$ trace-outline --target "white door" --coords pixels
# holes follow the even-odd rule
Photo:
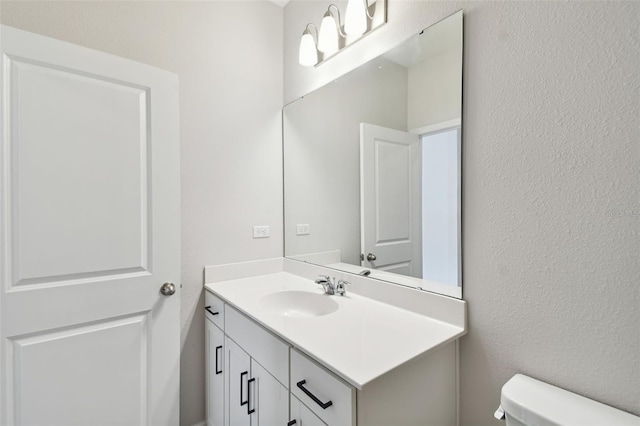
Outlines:
[[[421,278],[422,269],[421,252],[421,155],[418,135],[370,124],[360,123],[361,197],[361,234],[362,266]]]
[[[0,331],[0,423],[10,425],[178,425],[180,271],[178,79],[174,74],[110,55],[3,26],[0,41],[2,55],[0,181]],[[171,297],[159,292],[164,282],[173,282],[177,288]]]
[[[206,417],[208,426],[224,426],[224,420],[224,333],[215,325],[209,319],[205,320],[206,333],[205,352],[207,376],[206,380],[207,392]]]

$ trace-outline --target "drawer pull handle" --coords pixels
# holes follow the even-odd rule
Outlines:
[[[223,349],[221,345],[215,348],[216,353],[215,360],[215,371],[216,375],[222,373],[222,369],[218,370],[219,360],[219,350]]]
[[[212,315],[217,315],[220,313],[218,312],[214,312],[211,308],[211,306],[206,306],[205,309],[206,310]]]
[[[249,409],[250,405],[249,400],[250,402],[251,383],[255,383],[256,379],[252,378],[248,380],[247,385],[247,414],[250,415],[254,413],[255,411],[255,403],[253,409]]]
[[[299,388],[308,396],[322,408],[325,409],[331,406],[333,401],[329,400],[328,402],[324,403],[321,401],[307,389],[303,386],[306,384],[306,380],[301,380],[303,381],[297,382],[297,387]]]
[[[248,405],[248,399],[249,401],[248,395],[248,391],[247,394],[247,400],[243,402],[243,393],[244,395],[243,389],[244,377],[248,375],[248,371],[247,371],[240,373],[240,406]]]
[[[287,426],[292,426],[296,424],[297,423],[296,419],[292,420],[287,423]]]

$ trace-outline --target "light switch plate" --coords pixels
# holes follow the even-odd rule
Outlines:
[[[309,235],[310,233],[310,225],[308,224],[297,224],[296,236],[297,235]]]
[[[270,227],[267,225],[263,226],[253,226],[253,237],[254,239],[261,238],[269,238],[270,236]]]

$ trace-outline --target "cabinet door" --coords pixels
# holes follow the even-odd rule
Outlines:
[[[294,426],[326,426],[326,424],[309,409],[303,404],[292,394],[290,397],[291,414],[290,419],[287,425]]]
[[[205,347],[206,357],[206,381],[207,397],[206,412],[207,426],[224,426],[224,362],[223,358],[224,352],[224,335],[222,331],[209,320],[205,320],[206,330],[206,343]]]
[[[228,391],[226,401],[228,401],[229,423],[230,426],[251,426],[251,416],[249,415],[248,384],[250,377],[250,370],[251,364],[249,355],[240,348],[237,344],[227,337],[225,340],[225,349],[228,378]]]
[[[277,380],[252,358],[251,363],[251,375],[252,379],[249,387],[250,395],[249,402],[251,410],[255,410],[252,414],[251,426],[283,426],[287,424],[289,411],[289,390]]]

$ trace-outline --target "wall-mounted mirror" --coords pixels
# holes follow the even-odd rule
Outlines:
[[[287,105],[283,110],[284,141],[285,257],[400,284],[461,298],[461,128],[463,24],[461,10],[426,29],[390,51],[323,87]]]

